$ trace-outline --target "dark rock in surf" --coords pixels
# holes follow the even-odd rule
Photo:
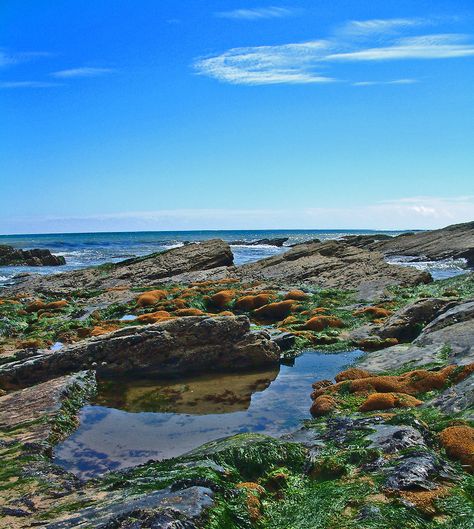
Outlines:
[[[17,249],[11,246],[4,245],[0,245],[0,266],[30,266],[34,267],[45,266],[59,266],[65,264],[65,258],[61,256],[52,255],[49,249],[35,249],[27,250]]]

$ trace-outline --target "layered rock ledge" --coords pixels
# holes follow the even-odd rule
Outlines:
[[[471,222],[453,225],[437,230],[403,234],[396,237],[372,236],[347,237],[347,241],[357,246],[381,252],[385,255],[415,256],[431,260],[438,260],[448,258],[465,258],[469,266],[474,266],[474,222]]]
[[[22,360],[5,364],[0,367],[0,385],[6,388],[26,386],[62,375],[85,369],[94,369],[101,374],[143,374],[161,376],[167,376],[194,372],[252,368],[279,364],[279,348],[265,331],[250,331],[250,322],[246,316],[230,317],[199,317],[183,317],[151,325],[126,327],[106,335],[85,340],[57,351],[43,351],[32,357]]]
[[[96,267],[47,276],[27,275],[21,277],[19,281],[8,289],[9,294],[17,292],[41,293],[61,295],[67,295],[80,289],[99,290],[145,285],[162,279],[171,280],[174,276],[187,272],[212,269],[233,264],[233,255],[228,244],[221,240],[215,239],[199,243],[192,244],[136,258],[125,260],[115,264],[108,264]]]
[[[314,242],[297,245],[287,252],[265,259],[238,267],[235,271],[236,276],[243,280],[259,280],[280,282],[284,284],[304,284],[318,286],[324,288],[355,289],[359,292],[359,298],[369,299],[389,286],[395,285],[409,286],[432,281],[430,274],[411,268],[387,264],[380,253],[361,249],[339,241],[327,241],[322,243]]]

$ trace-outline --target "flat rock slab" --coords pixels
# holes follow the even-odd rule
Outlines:
[[[424,328],[420,335],[410,345],[398,345],[377,351],[368,352],[360,362],[359,367],[376,372],[390,371],[406,365],[416,367],[434,363],[451,363],[465,365],[474,362],[474,301],[467,301],[450,308],[438,316]]]
[[[116,528],[127,527],[135,529],[147,528],[174,529],[184,528],[191,529],[198,526],[193,522],[199,522],[206,510],[212,506],[214,493],[209,488],[194,486],[178,491],[171,491],[170,488],[135,497],[115,495],[107,498],[102,506],[89,507],[72,514],[69,518],[52,522],[44,525],[44,529]],[[133,520],[135,521],[133,525],[129,525]]]
[[[372,299],[382,293],[386,287],[393,285],[411,286],[432,281],[430,274],[412,268],[387,264],[380,253],[357,248],[340,241],[327,241],[322,243],[316,242],[297,245],[287,252],[262,260],[237,267],[234,275],[243,280],[257,280],[281,282],[283,284],[304,284],[326,288],[351,289],[357,290],[360,299]]]
[[[4,387],[20,387],[47,380],[53,377],[85,369],[94,369],[99,373],[104,375],[123,374],[144,374],[164,377],[177,374],[252,368],[279,364],[280,349],[265,331],[250,331],[250,322],[246,316],[230,317],[183,317],[151,325],[126,327],[111,333],[77,343],[53,352],[44,352],[34,357],[0,366],[0,385]]]
[[[448,388],[435,398],[423,404],[423,407],[430,408],[435,408],[448,415],[462,413],[466,419],[474,421],[474,374],[457,384]]]
[[[0,398],[0,429],[14,429],[28,424],[28,427],[18,433],[18,438],[25,442],[38,442],[45,441],[50,437],[51,429],[48,419],[52,418],[60,409],[64,401],[74,389],[79,387],[85,389],[94,387],[94,378],[91,373],[82,372],[71,375],[63,376],[38,385],[10,393]],[[16,439],[15,434],[8,439]]]
[[[385,254],[389,255],[418,256],[425,259],[436,260],[448,258],[465,258],[471,266],[474,264],[474,222],[470,222],[449,226],[441,229],[409,234],[403,234],[399,236],[383,240],[376,241],[370,238],[355,240],[351,242],[363,247],[379,251]]]
[[[425,446],[425,442],[421,433],[416,429],[410,426],[399,426],[382,424],[371,427],[376,431],[366,437],[371,441],[371,447],[378,448],[383,451],[384,454],[394,454],[406,449],[416,447],[420,448]]]

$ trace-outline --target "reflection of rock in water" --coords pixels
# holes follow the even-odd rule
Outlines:
[[[103,406],[111,407],[133,412],[168,412],[193,414],[198,415],[216,413],[227,413],[247,410],[250,404],[252,394],[265,390],[278,375],[278,367],[270,370],[237,374],[215,374],[193,378],[180,379],[180,381],[157,381],[139,379],[120,381],[102,381],[99,385],[99,394],[96,402]]]

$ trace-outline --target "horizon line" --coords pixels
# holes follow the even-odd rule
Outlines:
[[[359,231],[380,233],[381,232],[408,232],[431,231],[441,228],[408,228],[404,229],[400,228],[386,229],[362,228],[292,228],[288,229],[284,228],[273,228],[265,229],[259,228],[257,229],[203,229],[181,230],[136,230],[106,231],[62,232],[48,232],[36,233],[38,232],[0,234],[0,237],[31,236],[71,235],[115,234],[136,233],[204,233],[231,232],[313,232],[325,231],[330,232]]]

